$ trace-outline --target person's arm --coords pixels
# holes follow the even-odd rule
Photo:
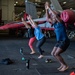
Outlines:
[[[30,23],[34,28],[38,26],[37,25],[32,19],[30,15],[26,17],[28,18],[27,19],[31,22]]]
[[[62,20],[61,19],[57,14],[57,12],[56,12],[50,8],[48,8],[52,14],[53,14],[57,21],[57,22],[61,22]]]
[[[51,24],[52,22],[52,20],[50,16],[51,16],[48,11],[48,9],[46,9],[46,14],[47,22],[48,20]]]
[[[56,21],[55,20],[58,22],[61,22],[62,21],[58,15],[57,15],[56,11],[55,11],[50,8],[50,5],[47,1],[45,4],[45,9],[49,10],[47,11],[53,14],[52,15],[54,16],[54,18],[50,20]],[[51,16],[50,18],[52,18]],[[48,16],[47,15],[47,17],[48,17]],[[54,22],[53,21],[53,23],[54,23]]]
[[[28,25],[24,19],[23,17],[22,19],[22,23],[26,26],[24,27],[28,28]]]
[[[46,15],[47,21],[51,23],[52,26],[53,20],[52,22],[51,14],[49,14],[49,7],[50,7],[48,2],[46,2],[45,5]]]

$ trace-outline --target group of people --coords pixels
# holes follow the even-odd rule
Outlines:
[[[65,61],[64,60],[61,55],[61,53],[65,52],[68,47],[69,47],[70,41],[68,38],[66,31],[65,25],[63,21],[62,21],[60,17],[60,13],[56,11],[51,9],[50,6],[51,5],[47,2],[45,3],[46,17],[48,22],[53,26],[54,26],[54,31],[56,35],[56,38],[57,42],[54,47],[51,53],[51,55],[55,57],[60,64],[60,67],[56,69],[58,70],[61,71],[64,71],[68,69],[69,68]],[[43,53],[45,52],[41,49],[41,46],[45,43],[46,39],[44,34],[43,34],[41,29],[32,19],[30,15],[29,16],[28,14],[27,19],[30,23],[31,24],[27,24],[25,20],[22,18],[22,22],[26,27],[27,29],[28,27],[29,38],[30,36],[29,45],[29,46],[32,52],[29,54],[34,54],[35,52],[34,47],[33,49],[33,44],[36,39],[37,39],[37,43],[36,46],[40,53],[40,56],[37,58],[43,58],[44,57]]]

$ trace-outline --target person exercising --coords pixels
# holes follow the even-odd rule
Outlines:
[[[34,34],[37,40],[37,42],[36,46],[39,52],[40,52],[40,56],[38,57],[39,59],[44,57],[43,53],[45,52],[41,49],[41,48],[45,42],[46,40],[45,36],[42,31],[40,27],[40,26],[37,25],[32,19],[30,15],[27,17],[28,21],[30,21],[30,23],[34,29]]]
[[[47,17],[47,21],[49,21],[53,27],[54,26],[54,31],[56,35],[57,42],[52,51],[52,50],[51,55],[53,55],[58,61],[60,63],[60,67],[59,68],[57,68],[59,71],[64,71],[68,69],[68,66],[64,60],[61,55],[64,52],[66,51],[66,49],[69,47],[70,44],[70,40],[68,39],[68,36],[67,36],[65,25],[64,22],[61,19],[59,13],[53,10],[50,8],[49,3],[47,2],[45,3],[46,17]],[[51,12],[49,13],[49,12]],[[50,13],[52,13],[50,14]]]
[[[25,18],[22,18],[22,22],[28,30],[28,34],[30,39],[29,40],[29,44],[28,44],[31,50],[31,53],[29,54],[34,54],[35,52],[34,48],[33,47],[33,43],[34,43],[36,39],[34,33],[34,28],[31,28],[33,27],[29,24],[27,24],[25,20],[23,19]]]

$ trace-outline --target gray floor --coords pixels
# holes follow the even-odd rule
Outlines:
[[[42,48],[45,50],[45,54],[44,52],[45,57],[42,59],[38,59],[37,57],[39,56],[39,52],[37,50],[35,46],[36,42],[35,42],[34,46],[36,50],[36,54],[32,55],[28,54],[30,53],[30,50],[28,46],[28,39],[22,38],[13,38],[9,37],[11,38],[3,37],[5,38],[1,38],[0,41],[0,62],[2,59],[9,58],[15,63],[13,63],[9,65],[0,64],[0,75],[70,75],[70,72],[75,71],[74,67],[75,69],[75,42],[74,38],[72,41],[71,39],[71,43],[69,47],[66,52],[62,54],[63,57],[69,66],[70,67],[69,70],[65,71],[66,72],[61,72],[57,71],[57,67],[58,67],[60,66],[58,62],[50,55],[50,53],[52,50],[52,49],[56,42],[56,40],[51,38],[52,39],[47,39],[45,44],[44,44]],[[25,57],[26,59],[30,59],[30,66],[29,71],[26,67],[25,61],[22,61],[22,57]],[[44,61],[48,58],[52,59],[52,62],[51,63],[47,63]],[[21,55],[20,52],[20,48],[23,47],[23,49],[24,55]]]

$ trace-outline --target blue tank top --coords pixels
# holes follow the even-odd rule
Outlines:
[[[53,31],[55,32],[57,41],[64,41],[68,39],[66,31],[65,24],[63,23],[57,22],[59,23],[55,23],[54,26],[55,30]]]
[[[44,33],[43,35],[41,28],[38,26],[37,26],[34,31],[34,34],[37,40],[39,40],[43,38],[44,37]]]

